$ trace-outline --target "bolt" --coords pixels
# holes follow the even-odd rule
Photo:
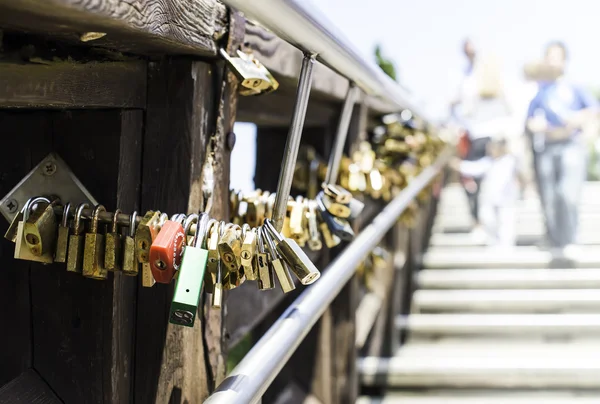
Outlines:
[[[43,171],[44,175],[49,176],[50,176],[54,175],[57,169],[56,164],[52,162],[48,162],[44,165],[44,169]]]
[[[234,132],[229,132],[226,137],[226,146],[229,151],[232,151],[235,145],[236,141],[236,136]]]
[[[13,213],[17,212],[19,206],[17,201],[15,199],[11,198],[5,202],[5,205],[9,212],[9,213]]]

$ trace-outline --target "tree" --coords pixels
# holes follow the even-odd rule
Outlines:
[[[395,81],[397,81],[396,70],[394,64],[388,59],[382,55],[381,47],[378,43],[375,47],[375,55],[376,61],[380,68],[390,77]]]

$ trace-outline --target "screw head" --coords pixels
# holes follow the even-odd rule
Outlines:
[[[53,162],[46,162],[43,168],[43,174],[47,176],[51,176],[55,174],[57,168],[55,163]]]
[[[8,209],[9,213],[13,213],[17,212],[19,205],[17,201],[13,198],[9,199],[5,202],[5,207]]]
[[[226,137],[226,146],[229,151],[232,151],[235,145],[236,141],[236,136],[234,132],[229,132]]]

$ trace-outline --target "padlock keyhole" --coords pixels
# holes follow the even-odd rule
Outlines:
[[[39,244],[39,239],[36,235],[32,234],[27,234],[26,237],[26,241],[30,244],[35,245]]]

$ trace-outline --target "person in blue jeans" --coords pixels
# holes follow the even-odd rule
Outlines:
[[[536,139],[536,161],[541,201],[545,217],[548,238],[554,254],[572,259],[577,255],[576,241],[578,226],[578,204],[586,177],[586,152],[581,133],[584,126],[598,115],[598,102],[593,96],[583,89],[568,82],[564,77],[567,55],[566,46],[561,42],[552,42],[546,47],[544,61],[547,66],[556,73],[555,78],[545,80],[540,83],[538,92],[530,104],[528,112],[527,127],[533,134]]]

